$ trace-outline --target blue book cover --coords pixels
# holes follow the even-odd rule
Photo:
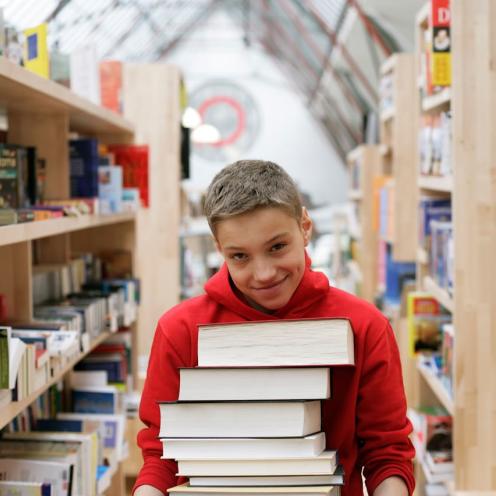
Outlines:
[[[81,420],[76,420],[56,419],[51,418],[47,419],[37,419],[35,427],[33,430],[37,431],[60,432],[82,432],[83,428],[83,424]]]
[[[98,194],[100,202],[101,213],[105,214],[110,213],[120,213],[123,209],[122,205],[123,187],[123,169],[119,166],[106,165],[98,167]]]
[[[98,141],[93,138],[86,138],[84,139],[70,140],[69,144],[70,152],[70,169],[71,191],[71,197],[98,197],[98,168],[99,164],[98,151]]]
[[[106,413],[111,414],[116,413],[117,406],[116,403],[116,391],[101,391],[79,390],[72,390],[72,411],[79,413]]]

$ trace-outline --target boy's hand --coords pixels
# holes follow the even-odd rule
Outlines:
[[[394,476],[386,479],[379,484],[373,494],[373,496],[408,496],[408,491],[407,487],[402,478]]]
[[[164,494],[159,490],[152,486],[148,485],[143,485],[138,487],[136,491],[134,492],[133,496],[164,496]]]

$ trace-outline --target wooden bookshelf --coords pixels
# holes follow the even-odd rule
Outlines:
[[[417,111],[418,100],[416,87],[414,81],[415,73],[414,54],[399,53],[393,55],[383,63],[381,70],[382,74],[392,78],[392,90],[393,106],[397,111],[387,120],[381,118],[380,135],[380,150],[387,150],[387,153],[381,153],[383,157],[383,174],[391,175],[394,181],[394,190],[392,210],[394,214],[393,225],[393,236],[389,240],[392,245],[392,255],[394,260],[400,262],[415,261],[417,204],[417,192],[412,186],[416,179],[416,154],[417,140],[415,118]]]
[[[434,192],[451,193],[453,190],[453,176],[419,176],[418,180],[418,184],[419,188],[425,190]]]
[[[373,225],[375,212],[374,201],[374,178],[381,175],[382,159],[378,145],[361,145],[349,153],[347,157],[348,167],[352,176],[353,169],[359,167],[359,184],[350,192],[350,196],[355,198],[358,211],[358,221],[360,225],[360,238],[358,242],[358,265],[361,276],[360,296],[372,302],[375,296],[377,287],[377,268],[378,234]]]
[[[451,88],[446,88],[436,94],[427,96],[423,98],[422,103],[422,110],[425,112],[438,112],[444,108],[449,107],[451,100]]]
[[[58,114],[64,114],[68,116],[70,130],[83,133],[95,134],[122,135],[127,139],[131,139],[134,132],[134,127],[132,123],[118,114],[95,104],[75,94],[67,88],[59,84],[41,77],[11,62],[4,57],[0,56],[0,105],[5,106],[8,112],[26,112],[32,114],[47,115],[51,113]]]
[[[448,310],[452,313],[454,312],[454,300],[452,296],[445,289],[440,287],[434,279],[430,276],[424,276],[423,283],[424,290],[430,293]]]
[[[417,363],[417,369],[432,391],[446,409],[451,415],[454,415],[454,402],[452,398],[446,388],[436,375],[427,367],[421,363],[421,359]]]
[[[12,402],[0,411],[0,430],[2,429],[33,402],[51,386],[56,383],[62,380],[65,375],[82,359],[100,344],[106,340],[112,333],[108,332],[104,332],[92,341],[88,350],[79,354],[68,363],[63,369],[58,372],[43,386],[24,399]]]
[[[129,212],[125,213],[106,215],[82,215],[79,217],[65,217],[56,219],[18,224],[4,226],[0,226],[0,246],[2,246],[54,236],[69,233],[75,231],[125,222],[134,222],[136,217],[136,213]]]

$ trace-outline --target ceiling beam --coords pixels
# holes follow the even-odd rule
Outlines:
[[[322,81],[322,75],[326,73],[328,68],[330,70],[336,82],[346,98],[361,114],[364,110],[361,105],[361,104],[350,91],[341,78],[341,77],[330,63],[327,56],[309,34],[304,24],[293,9],[293,6],[289,0],[284,0],[278,4],[291,20],[306,43],[311,49],[319,60],[321,64],[321,73],[316,88],[314,89],[313,96],[317,93],[319,87]]]
[[[322,31],[326,34],[334,47],[339,49],[351,70],[355,75],[369,94],[374,102],[379,102],[379,97],[377,91],[370,83],[367,78],[345,46],[339,42],[337,34],[324,20],[316,9],[312,2],[308,0],[304,5],[307,12],[310,14],[320,27]]]
[[[373,24],[365,13],[361,6],[357,0],[347,0],[348,4],[356,10],[357,14],[372,40],[381,48],[384,53],[385,57],[389,57],[393,52],[385,41],[382,35],[378,29]]]
[[[44,22],[48,23],[54,20],[60,13],[70,2],[72,0],[60,0],[53,10],[52,11],[47,17]]]

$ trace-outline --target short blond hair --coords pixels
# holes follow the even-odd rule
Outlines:
[[[283,209],[286,213],[300,221],[302,214],[302,202],[296,184],[282,167],[270,161],[254,160],[241,160],[228,165],[215,176],[207,190],[204,205],[204,211],[211,230],[215,235],[215,227],[218,222],[235,216],[250,212],[263,207],[275,207]]]

